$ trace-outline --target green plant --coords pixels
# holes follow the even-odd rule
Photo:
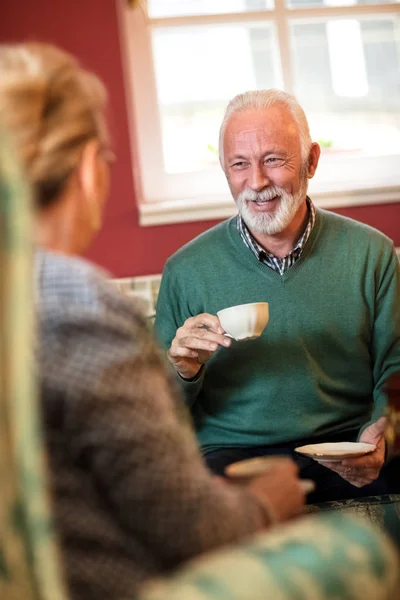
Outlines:
[[[332,148],[333,146],[333,141],[330,139],[319,138],[318,143],[319,144],[321,148]]]
[[[216,148],[211,144],[207,144],[207,149],[218,157],[219,156],[219,152],[217,148]]]

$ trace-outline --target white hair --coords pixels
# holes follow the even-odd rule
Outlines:
[[[247,91],[234,97],[228,104],[220,129],[219,140],[219,155],[222,167],[224,168],[224,155],[223,148],[225,131],[229,120],[232,115],[237,112],[243,112],[249,110],[262,110],[278,104],[286,106],[292,115],[298,127],[300,138],[302,161],[304,165],[307,162],[310,149],[312,143],[307,119],[303,109],[293,95],[277,89]]]

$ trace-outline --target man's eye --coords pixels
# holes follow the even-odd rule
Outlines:
[[[267,157],[269,158],[265,159],[265,164],[272,166],[279,166],[283,163],[283,159],[278,157]]]
[[[246,164],[245,163],[244,161],[240,161],[236,162],[231,166],[236,167],[242,167]]]

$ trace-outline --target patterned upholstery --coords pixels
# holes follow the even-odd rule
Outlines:
[[[229,549],[199,559],[183,569],[170,580],[151,584],[143,592],[139,600],[322,600],[396,600],[400,599],[399,565],[390,561],[387,543],[361,521],[349,516],[343,516],[336,514],[324,519],[313,517],[304,518],[293,524],[278,528],[273,532],[262,535],[236,550]]]
[[[8,151],[0,142],[0,370],[0,596],[1,600],[67,600],[59,564],[56,541],[53,534],[46,488],[46,471],[43,459],[41,432],[32,376],[32,303],[28,195]],[[400,598],[398,559],[388,540],[364,523],[347,516],[318,516],[301,519],[291,525],[260,536],[241,546],[202,557],[168,579],[147,584],[138,600],[339,600],[395,600]]]

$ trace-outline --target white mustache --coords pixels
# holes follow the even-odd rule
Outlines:
[[[265,189],[260,192],[257,192],[248,188],[242,191],[239,196],[238,200],[241,202],[248,201],[267,201],[271,200],[276,197],[282,197],[282,191],[278,186],[273,186]]]

